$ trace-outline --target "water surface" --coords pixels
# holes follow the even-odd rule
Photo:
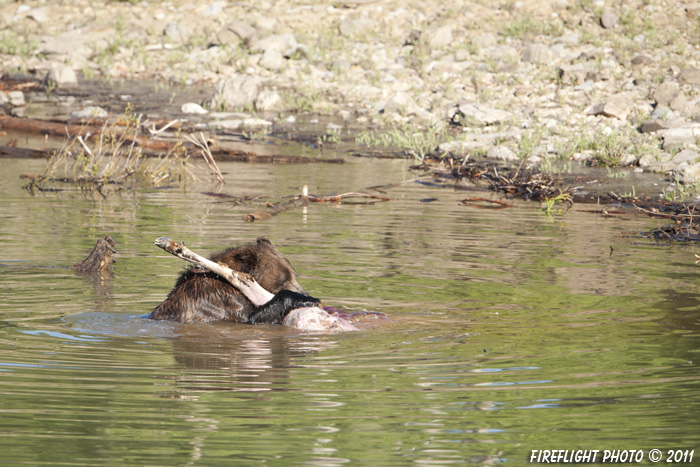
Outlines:
[[[311,205],[305,212],[292,210],[258,224],[243,223],[241,216],[255,209],[200,194],[214,188],[205,182],[167,189],[141,189],[102,199],[75,193],[31,194],[21,189],[19,173],[41,171],[42,162],[3,160],[0,188],[0,438],[2,464],[61,465],[431,465],[526,464],[533,449],[695,449],[700,443],[697,415],[700,403],[698,267],[691,248],[620,237],[621,233],[654,227],[660,222],[632,214],[606,220],[576,208],[562,216],[546,217],[535,203],[523,203],[506,210],[477,209],[457,204],[465,193],[411,183],[389,190],[390,202],[367,206]],[[305,333],[277,326],[155,323],[141,318],[164,298],[184,264],[153,246],[153,239],[167,234],[205,255],[265,234],[290,258],[306,291],[339,309],[381,311],[392,319],[365,325],[361,332],[342,334]],[[287,196],[308,184],[312,193],[325,194],[413,178],[406,161],[352,160],[344,166],[223,164],[227,194]],[[112,276],[101,280],[77,275],[65,267],[79,261],[101,236],[113,235],[119,252]]]

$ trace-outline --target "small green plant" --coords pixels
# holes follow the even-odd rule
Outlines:
[[[621,193],[621,194],[623,198],[627,198],[636,199],[636,190],[634,185],[631,186],[631,191],[626,191]]]
[[[616,171],[618,172],[613,171],[610,167],[606,167],[607,173],[607,177],[616,179],[623,178],[627,178],[631,172],[627,171]]]
[[[627,144],[625,143],[630,137],[619,131],[614,131],[607,135],[600,135],[584,134],[573,137],[569,143],[563,150],[562,153],[565,158],[569,158],[575,153],[585,151],[593,151],[593,160],[600,166],[612,168],[619,166],[627,150]]]
[[[571,205],[573,202],[571,195],[567,193],[561,193],[551,198],[545,197],[544,201],[544,205],[542,209],[547,216],[551,216],[553,213],[560,214],[562,213],[561,209],[554,209],[556,203],[565,202]]]
[[[543,132],[542,128],[536,128],[536,129],[524,131],[518,144],[518,158],[523,159],[528,158],[532,153],[535,148],[539,145],[541,141],[543,136]]]
[[[262,141],[267,138],[268,132],[265,128],[259,128],[257,129],[253,129],[250,131],[242,131],[242,135],[244,139],[252,141]]]
[[[695,197],[700,193],[700,181],[695,181],[691,183],[683,183],[674,175],[673,185],[663,190],[661,195],[667,202],[684,202],[690,198]]]
[[[355,139],[355,143],[371,146],[379,146],[397,148],[403,149],[406,153],[418,161],[423,161],[427,155],[433,152],[436,148],[445,138],[445,131],[443,127],[432,127],[425,129],[418,129],[408,124],[404,124],[400,126],[393,126],[390,130],[379,132],[366,130],[358,134]]]
[[[559,35],[560,25],[554,22],[544,22],[527,14],[526,16],[517,16],[509,23],[505,24],[501,30],[501,33],[506,37],[510,37],[522,39],[529,36],[540,35]]]
[[[317,141],[319,145],[328,144],[328,143],[335,144],[339,144],[341,141],[340,135],[342,131],[340,128],[328,128],[324,135],[318,137]]]
[[[27,58],[35,54],[38,48],[39,44],[36,40],[27,38],[29,34],[19,35],[12,31],[6,31],[0,34],[0,53],[10,55],[14,55]]]
[[[309,87],[304,88],[298,88],[296,92],[288,92],[282,94],[282,99],[285,104],[285,107],[296,112],[314,112],[319,99],[320,95],[317,91]]]

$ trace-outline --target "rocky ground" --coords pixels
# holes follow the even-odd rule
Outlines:
[[[248,111],[267,116],[311,112],[329,115],[335,123],[328,130],[352,126],[368,128],[357,139],[369,144],[391,143],[405,147],[418,158],[438,146],[441,153],[480,155],[517,162],[524,158],[546,169],[557,161],[588,161],[600,165],[666,174],[678,192],[700,189],[700,1],[608,0],[452,0],[348,0],[326,1],[299,0],[230,2],[221,0],[143,1],[64,0],[60,2],[0,0],[0,58],[3,72],[19,71],[48,77],[61,88],[86,79],[140,79],[211,85],[211,99],[183,107],[183,112],[210,114],[232,126],[243,125],[243,118],[221,118],[229,111]],[[21,95],[0,95],[6,108],[21,104]],[[377,128],[391,128],[393,139],[381,138]]]

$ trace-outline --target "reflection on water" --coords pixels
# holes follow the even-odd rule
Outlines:
[[[698,361],[700,304],[693,250],[620,238],[620,232],[649,227],[656,221],[638,217],[603,219],[574,209],[563,217],[547,218],[535,205],[523,203],[513,210],[480,210],[458,204],[461,193],[410,183],[389,191],[390,202],[372,206],[311,205],[306,211],[288,211],[262,223],[250,224],[240,220],[251,208],[202,195],[210,185],[139,191],[101,200],[75,193],[30,195],[20,189],[19,172],[39,171],[33,162],[8,160],[0,180],[0,424],[4,461],[9,464],[146,465],[343,465],[349,463],[367,465],[524,464],[532,449],[694,449],[700,437],[694,409],[700,401]],[[295,265],[305,289],[328,304],[352,311],[381,311],[392,319],[370,323],[359,333],[324,335],[273,326],[152,322],[141,318],[166,296],[183,264],[153,246],[153,239],[167,234],[204,253],[250,240],[267,234]],[[406,161],[362,161],[338,165],[293,166],[225,164],[226,192],[237,195],[293,195],[303,183],[321,195],[411,178]],[[106,233],[117,240],[117,262],[112,276],[95,281],[65,268],[78,260]]]

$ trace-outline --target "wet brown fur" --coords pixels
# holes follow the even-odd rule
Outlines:
[[[247,322],[249,315],[255,310],[255,306],[240,292],[226,281],[214,273],[193,269],[188,269],[182,273],[168,296],[147,318],[159,320],[173,320],[183,322],[199,322],[224,321]],[[226,265],[233,270],[251,274],[262,287],[274,294],[287,290],[304,293],[296,280],[296,272],[284,255],[276,249],[267,237],[261,236],[255,242],[228,249],[213,255],[209,259]]]

